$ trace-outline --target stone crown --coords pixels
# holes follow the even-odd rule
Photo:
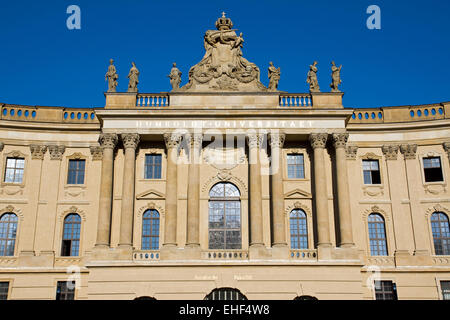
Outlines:
[[[233,26],[233,24],[230,18],[225,17],[225,13],[223,11],[222,16],[223,17],[218,18],[215,24],[216,28],[219,30],[230,30]]]

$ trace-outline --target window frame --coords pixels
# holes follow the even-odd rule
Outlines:
[[[383,215],[378,212],[373,212],[368,215],[367,220],[367,226],[369,242],[369,256],[372,257],[385,257],[389,256],[389,251],[388,240],[387,231],[386,220]],[[369,224],[381,225],[380,224],[382,223],[378,221],[369,221],[369,220],[371,216],[377,216],[381,218],[382,220],[383,229],[384,233],[384,239],[380,238],[376,238],[372,239]],[[374,255],[372,252],[372,248],[371,241],[378,241],[384,240],[385,246],[385,253],[387,254],[379,255],[381,254]],[[380,247],[377,242],[377,249],[379,252],[380,248]]]
[[[163,154],[159,152],[145,152],[143,158],[144,158],[143,169],[143,179],[147,181],[150,180],[155,180],[159,181],[163,179]],[[147,156],[158,156],[160,157],[160,161],[159,166],[160,167],[159,172],[159,178],[151,177],[153,178],[148,178],[146,177],[147,169]],[[155,163],[153,163],[152,166],[153,168],[152,173],[154,173]]]
[[[83,219],[81,215],[77,212],[70,212],[66,214],[65,214],[62,220],[62,228],[60,244],[60,257],[74,258],[83,256],[81,255],[82,249],[81,251],[82,245],[81,247],[82,241],[82,235]],[[71,215],[75,215],[79,217],[79,228],[78,249],[78,254],[73,256],[72,251],[73,243],[74,239],[72,237],[70,240],[71,241],[70,248],[70,255],[63,255],[64,244],[64,240],[69,241],[64,238],[66,219]],[[72,228],[72,236],[73,234],[73,226]],[[72,222],[71,222],[71,224],[76,224]]]
[[[431,150],[432,151],[425,152],[419,155],[420,163],[420,168],[422,180],[422,183],[424,187],[431,186],[446,186],[447,182],[445,167],[446,167],[445,162],[442,160],[446,158],[446,157],[439,153]],[[440,159],[441,168],[443,179],[442,181],[428,182],[426,182],[425,178],[424,161],[423,163],[424,158],[429,158],[432,157],[439,157]]]
[[[374,290],[373,291],[374,300],[381,301],[397,301],[398,299],[398,290],[396,281],[391,279],[382,279],[378,280],[374,280],[373,285]],[[393,292],[394,299],[377,299],[377,295],[376,284],[377,281],[381,283],[392,282]],[[389,291],[384,291],[384,290],[380,292],[384,295],[383,296]]]
[[[363,185],[366,186],[381,186],[382,184],[381,164],[379,159],[373,158],[369,158],[365,159],[362,159],[361,164],[362,173],[363,181]],[[376,171],[371,169],[369,170],[365,170],[364,167],[364,163],[369,161],[372,162],[377,162],[378,168],[379,179],[379,183],[373,183],[373,172],[377,172]],[[366,183],[365,178],[365,172],[368,171],[372,174],[370,174],[371,183]]]
[[[293,152],[288,150],[285,154],[285,160],[286,166],[285,164],[286,170],[286,178],[289,180],[306,180],[306,173],[305,154],[302,152]],[[289,177],[289,167],[293,165],[295,169],[296,167],[302,165],[302,167],[303,177]],[[289,164],[289,156],[301,156],[302,162],[301,164]],[[297,170],[294,171],[297,172]]]
[[[1,171],[2,176],[1,179],[1,186],[18,186],[22,188],[25,186],[28,166],[29,156],[17,150],[13,150],[7,153],[3,152],[3,165]],[[9,158],[23,158],[24,160],[24,165],[22,182],[21,183],[17,183],[5,182],[7,162],[8,157]]]
[[[421,157],[421,163],[423,178],[424,183],[427,184],[441,184],[445,182],[444,168],[442,160],[442,157],[439,155],[427,155]],[[426,169],[431,169],[429,168],[425,168],[425,160],[427,160],[428,159],[439,159],[440,168],[442,179],[443,180],[433,181],[426,181]]]
[[[242,194],[238,187],[234,184],[230,182],[226,181],[222,181],[216,183],[210,188],[208,193],[207,218],[207,246],[208,250],[243,250],[244,245],[243,244],[243,227],[242,204]],[[225,219],[226,215],[226,209],[225,202],[239,202],[239,224],[240,248],[226,248],[227,243],[226,238],[227,231],[229,232],[233,231],[237,231],[237,228],[226,228],[226,219],[224,222],[224,228],[210,228],[210,222],[211,202],[220,202],[224,203],[224,207],[223,211]],[[213,188],[221,183],[225,186],[228,184],[233,186],[239,194],[239,196],[231,197],[211,197],[211,192]],[[210,244],[210,235],[211,231],[224,231],[224,248],[211,248]]]
[[[14,240],[14,246],[13,255],[3,255],[3,252],[0,252],[0,258],[3,257],[16,257],[17,252],[18,248],[17,250],[18,244],[17,246],[18,241],[19,229],[19,221],[20,221],[19,217],[15,212],[11,211],[7,211],[0,213],[0,219],[4,217],[7,214],[14,215],[16,218],[17,219],[15,223],[16,225],[16,232]],[[7,241],[13,239],[7,238],[2,238],[0,239],[4,239]],[[9,224],[13,222],[8,222],[8,231],[9,229]]]
[[[75,280],[69,281],[65,279],[64,280],[56,279],[56,283],[55,298],[56,301],[72,301],[77,299],[76,281]],[[67,284],[70,282],[74,282],[75,284],[75,285],[73,289],[73,299],[58,299],[58,292],[59,284],[61,283],[65,283],[65,287],[67,288]]]
[[[4,280],[3,278],[0,282],[0,284],[5,283],[9,284],[8,285],[8,287],[6,291],[6,295],[5,299],[0,299],[1,300],[6,301],[4,300],[9,300],[10,296],[11,289],[11,285],[12,281],[8,279],[9,280]],[[0,295],[1,297],[1,293]]]
[[[310,174],[309,170],[310,166],[310,156],[308,150],[305,148],[299,147],[301,148],[283,148],[282,150],[283,158],[282,156],[283,174],[283,180],[290,181],[309,181],[310,179]],[[303,164],[304,178],[289,178],[288,171],[288,155],[303,155]]]
[[[86,176],[87,163],[86,159],[78,158],[68,158],[67,161],[67,174],[66,185],[71,186],[84,186],[86,183],[87,174]],[[82,162],[84,163],[83,174],[83,183],[69,183],[70,171],[71,171],[70,167],[70,163],[76,161]],[[82,171],[81,170],[77,170],[78,168],[74,171],[77,173]],[[75,175],[75,179],[77,182],[78,178],[78,175]]]
[[[434,234],[433,233],[432,219],[435,214],[443,214],[447,219],[447,224],[450,231],[450,217],[448,213],[447,212],[435,210],[429,215],[429,219],[426,220],[428,220],[431,238],[432,251],[432,255],[441,257],[442,256],[450,256],[450,252],[449,250],[448,254],[437,254],[436,250]],[[450,242],[450,238],[443,238],[445,239],[449,239]],[[441,230],[440,228],[440,232],[441,234]]]
[[[141,250],[150,251],[155,251],[160,250],[161,246],[161,215],[157,209],[154,209],[148,208],[142,213],[141,222],[141,239],[140,248]],[[157,237],[153,235],[152,234],[144,236],[144,219],[147,219],[151,221],[158,220],[158,236],[157,234],[158,244],[158,248],[154,249],[155,248],[143,248],[144,237],[146,237],[150,238],[150,247],[152,243],[151,239]],[[153,211],[157,213],[159,217],[155,218],[152,217],[148,218],[144,217],[145,215],[148,211]],[[152,230],[153,222],[152,224],[151,222],[150,227]]]
[[[80,152],[76,152],[66,157],[64,162],[65,168],[61,168],[66,171],[62,172],[66,172],[66,176],[63,175],[61,183],[63,183],[65,188],[70,189],[85,189],[87,186],[88,181],[89,177],[88,173],[90,164],[89,159],[89,157]],[[85,165],[84,170],[84,180],[83,184],[72,184],[68,183],[69,172],[70,162],[72,160],[84,160]]]
[[[289,211],[289,215],[288,220],[289,224],[289,244],[290,250],[308,250],[310,247],[309,239],[310,237],[308,223],[309,218],[308,215],[304,209],[300,208],[293,208],[293,209]],[[300,220],[304,220],[305,226],[306,234],[301,234],[297,233],[296,236],[297,238],[306,237],[306,248],[293,248],[292,241],[291,219]],[[304,217],[302,218],[295,218],[291,217],[292,213],[297,210],[301,211],[304,215]]]

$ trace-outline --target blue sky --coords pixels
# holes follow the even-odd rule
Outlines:
[[[223,10],[233,20],[234,26],[242,32],[245,40],[243,51],[245,57],[261,68],[261,81],[268,85],[267,70],[269,60],[282,70],[279,90],[291,92],[308,92],[308,86],[305,80],[309,65],[316,59],[319,64],[319,81],[322,91],[330,91],[330,61],[343,65],[342,74],[345,107],[373,107],[432,103],[450,101],[450,26],[448,22],[450,0],[389,0],[344,0],[340,1],[272,0],[215,0],[211,1],[115,0],[27,1],[17,0],[0,2],[0,102],[16,104],[76,107],[103,107],[107,85],[104,78],[110,58],[114,58],[119,75],[118,91],[126,91],[131,61],[135,61],[141,73],[139,88],[140,92],[158,92],[171,90],[168,76],[172,62],[176,62],[183,73],[182,85],[186,83],[189,68],[204,56],[203,37],[205,30],[214,29],[214,23]],[[66,26],[67,8],[71,3],[81,7],[81,30],[68,30]],[[381,30],[369,30],[366,26],[368,5],[378,5],[381,9]]]

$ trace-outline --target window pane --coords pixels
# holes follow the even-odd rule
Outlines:
[[[162,155],[160,154],[146,154],[145,159],[144,178],[147,179],[160,179],[161,177],[161,163]]]

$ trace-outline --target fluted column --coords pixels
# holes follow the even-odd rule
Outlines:
[[[326,133],[315,133],[310,135],[310,139],[311,145],[314,150],[314,200],[316,211],[318,235],[318,247],[331,247],[330,236],[329,214],[328,209],[328,196],[326,176],[325,172],[326,170],[324,159],[324,149],[326,145],[328,134]]]
[[[135,186],[135,166],[136,150],[140,139],[139,134],[133,133],[127,133],[121,135],[122,140],[125,151],[125,155],[123,177],[122,199],[121,212],[120,237],[119,246],[124,247],[132,247],[132,238],[133,218],[134,208]]]
[[[339,215],[340,237],[340,247],[350,247],[354,246],[352,230],[352,226],[350,206],[350,200],[347,165],[346,146],[348,138],[348,133],[341,133],[337,134],[333,134],[333,140],[336,153],[336,166],[337,188],[338,207]]]
[[[259,153],[260,149],[262,135],[256,134],[250,134],[246,137],[248,138],[249,152],[249,161],[250,171],[249,175],[250,193],[250,246],[263,246],[263,231],[262,208],[261,176],[261,170]]]
[[[105,246],[106,247],[110,245],[110,237],[111,215],[112,203],[113,181],[113,161],[114,149],[118,140],[117,134],[105,133],[100,135],[99,140],[103,153],[102,159],[101,180],[100,188],[99,207],[97,233],[97,237],[96,246],[98,247]]]
[[[178,148],[181,138],[181,134],[165,133],[164,138],[167,150],[167,162],[166,185],[166,200],[165,198],[166,206],[165,224],[164,247],[177,245],[176,237],[177,227],[177,203],[178,199],[177,194],[177,170]]]
[[[203,134],[196,134],[190,135],[190,154],[188,186],[187,216],[187,246],[193,247],[197,247],[200,245],[199,236],[199,212],[200,208],[199,205],[200,186],[199,177],[199,163],[201,151]]]
[[[284,197],[282,172],[282,149],[285,139],[285,135],[280,133],[271,133],[270,137],[271,155],[271,194],[272,214],[273,246],[287,246],[286,237],[286,232],[284,212]]]

